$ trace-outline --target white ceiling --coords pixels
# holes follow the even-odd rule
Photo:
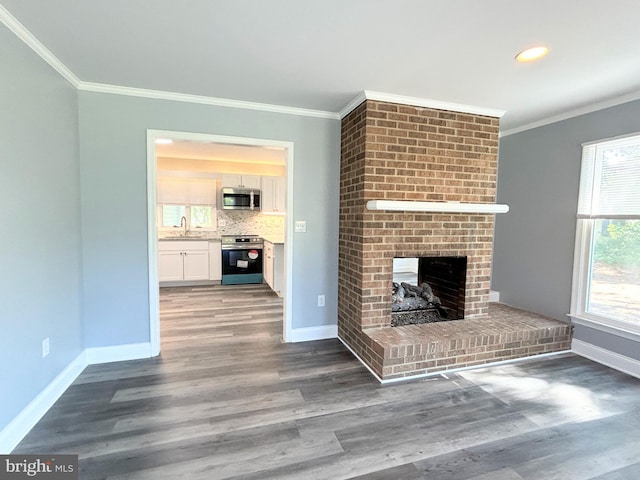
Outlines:
[[[347,0],[223,0],[0,0],[1,4],[82,81],[334,112],[338,112],[363,90],[504,110],[502,129],[509,131],[560,116],[566,116],[640,97],[640,0]],[[513,56],[525,47],[541,43],[551,47],[550,55],[536,64],[516,64]]]
[[[197,160],[210,160],[268,165],[285,165],[287,151],[283,148],[238,145],[217,143],[194,142],[188,141],[175,141],[170,144],[156,144],[156,157]]]

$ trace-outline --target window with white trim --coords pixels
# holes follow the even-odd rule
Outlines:
[[[158,206],[158,222],[161,229],[174,229],[183,228],[185,219],[188,229],[216,230],[216,210],[214,205],[190,205],[164,204]]]
[[[159,229],[166,231],[179,231],[180,228],[184,228],[185,218],[188,229],[216,230],[217,226],[216,211],[216,180],[211,178],[159,176],[157,183],[158,187],[157,194],[158,207],[157,216]]]
[[[640,332],[640,134],[628,137],[597,142],[583,145],[581,176],[577,218],[576,241],[572,295],[571,316],[612,326]]]

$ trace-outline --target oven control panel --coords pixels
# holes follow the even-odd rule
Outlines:
[[[263,238],[256,236],[243,236],[223,235],[221,238],[221,247],[223,250],[234,249],[232,250],[243,249],[253,249],[257,248],[259,249],[263,248]]]

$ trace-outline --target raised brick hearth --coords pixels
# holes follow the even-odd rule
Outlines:
[[[570,349],[571,337],[571,326],[550,318],[534,314],[500,304],[490,304],[487,317],[437,323],[370,329],[365,332],[378,356],[382,361],[374,371],[382,371],[381,378],[388,379],[433,372],[519,358],[533,355]]]
[[[343,119],[340,186],[339,280],[338,329],[340,338],[380,377],[385,379],[422,373],[513,357],[566,349],[571,341],[563,323],[548,319],[534,327],[525,322],[498,322],[488,303],[493,242],[494,214],[478,214],[368,211],[365,204],[370,200],[389,200],[476,203],[495,203],[499,120],[492,117],[366,100]],[[435,257],[467,257],[464,320],[430,324],[391,327],[391,286],[394,257]],[[543,343],[510,348],[505,345],[536,340]],[[477,345],[477,341],[484,342],[483,326],[487,327],[487,344]],[[553,350],[540,349],[538,345],[553,345]]]

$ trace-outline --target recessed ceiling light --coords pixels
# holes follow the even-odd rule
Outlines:
[[[529,62],[537,60],[545,56],[549,53],[549,48],[542,46],[538,46],[529,48],[522,51],[515,56],[516,60],[520,62]]]
[[[172,144],[174,140],[170,139],[159,138],[155,140],[156,145],[157,144]]]

